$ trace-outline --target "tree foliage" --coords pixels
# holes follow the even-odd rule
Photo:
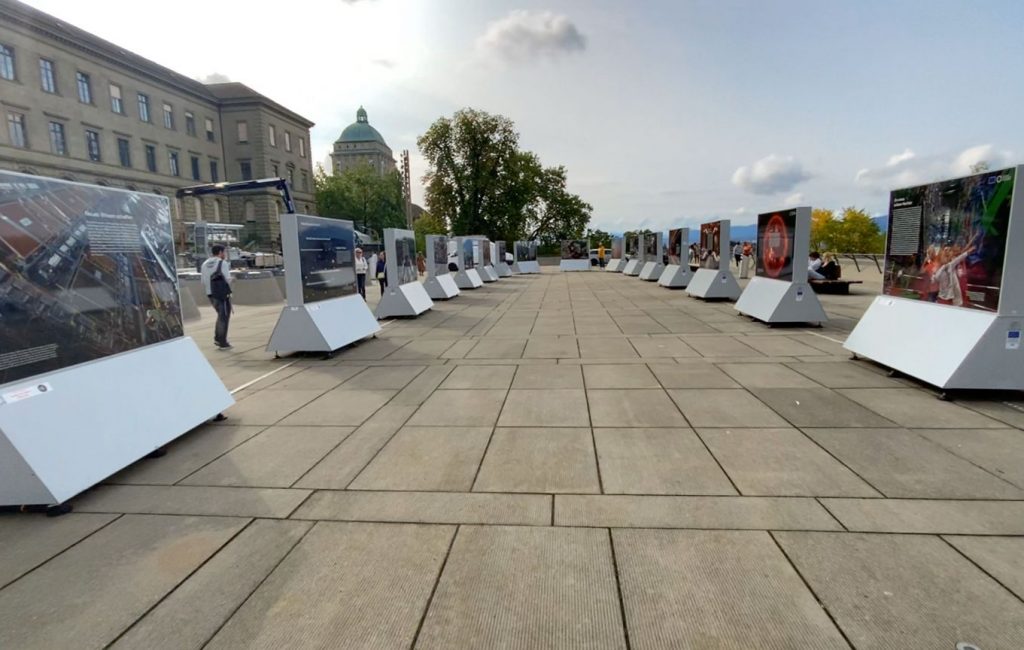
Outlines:
[[[428,235],[445,235],[448,231],[448,226],[445,220],[441,217],[425,212],[414,222],[413,227],[417,251],[426,251],[425,237]]]
[[[427,207],[432,214],[447,218],[454,235],[482,234],[494,240],[540,239],[544,240],[569,239],[581,236],[590,218],[593,207],[566,189],[566,171],[564,167],[544,167],[535,153],[520,149],[513,122],[505,117],[467,108],[456,112],[452,118],[440,117],[418,140],[418,147],[430,167],[424,177]]]
[[[609,249],[611,248],[613,236],[609,233],[599,229],[587,229],[585,236],[585,238],[589,240],[591,248],[596,248],[602,244]]]
[[[839,253],[884,253],[885,235],[866,211],[851,206],[843,209],[839,217],[832,210],[814,209],[812,213],[810,249],[823,252],[827,250]]]
[[[400,179],[396,170],[380,176],[369,163],[351,167],[339,174],[329,175],[319,165],[314,180],[317,209],[320,216],[352,220],[358,230],[380,236],[384,228],[406,226]]]

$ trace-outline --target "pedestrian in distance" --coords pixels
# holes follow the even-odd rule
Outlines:
[[[232,348],[227,339],[228,328],[233,309],[230,298],[232,292],[230,284],[233,280],[230,273],[230,265],[226,258],[226,250],[223,245],[217,244],[211,247],[211,255],[201,266],[201,279],[206,293],[217,315],[217,320],[214,333],[214,341],[218,350],[227,350]]]
[[[740,242],[736,242],[733,247],[732,252],[737,268],[739,269],[742,257],[742,247]]]
[[[368,270],[368,263],[361,248],[355,248],[355,268],[357,284],[357,291],[362,298],[366,301],[366,277]]]
[[[381,294],[383,297],[387,283],[386,253],[383,250],[378,254],[375,272],[375,276],[380,286]]]
[[[417,254],[417,268],[419,276],[424,276],[426,269],[426,259],[423,253],[421,252]]]
[[[598,248],[598,259],[599,267],[604,269],[605,265],[605,256],[606,250],[602,242]]]

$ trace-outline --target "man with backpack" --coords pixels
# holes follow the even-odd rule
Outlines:
[[[233,309],[230,299],[232,278],[230,274],[230,265],[226,258],[226,250],[223,245],[217,244],[211,247],[211,257],[204,261],[201,267],[201,278],[206,293],[217,314],[217,322],[215,328],[214,339],[217,350],[227,350],[233,348],[227,340],[228,325]]]

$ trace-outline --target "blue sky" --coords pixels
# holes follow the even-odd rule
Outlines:
[[[467,105],[507,115],[516,122],[523,146],[537,152],[546,164],[567,166],[571,188],[594,206],[594,225],[605,229],[690,227],[717,216],[749,224],[758,213],[798,203],[833,209],[852,204],[882,214],[891,188],[957,175],[980,158],[997,165],[1024,161],[1024,38],[1024,3],[1008,2],[776,0],[678,2],[447,0],[290,0],[290,16],[307,15],[304,22],[281,22],[278,2],[255,0],[240,11],[235,4],[182,0],[160,18],[161,30],[137,29],[139,17],[124,9],[139,6],[119,0],[30,0],[31,4],[197,79],[215,72],[251,86],[314,120],[313,146],[317,161],[325,158],[333,141],[362,104],[393,150],[410,149],[416,177],[425,171],[414,142],[433,120]]]

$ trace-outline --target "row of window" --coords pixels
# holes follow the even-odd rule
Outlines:
[[[249,143],[248,121],[237,121],[237,137],[239,143]],[[268,125],[268,141],[271,146],[277,147],[277,130],[275,125]],[[284,149],[288,152],[293,152],[292,137],[290,131],[284,131],[283,135],[284,141]],[[306,158],[306,145],[304,137],[298,137],[298,148],[300,157]]]

